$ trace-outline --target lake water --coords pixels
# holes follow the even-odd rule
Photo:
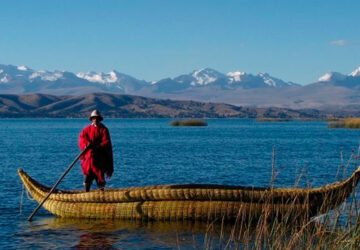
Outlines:
[[[253,120],[239,119],[209,119],[207,127],[170,127],[170,119],[107,119],[103,122],[110,130],[114,152],[115,170],[113,178],[107,183],[108,188],[177,183],[206,183],[257,186],[268,186],[271,180],[272,153],[275,149],[275,169],[278,174],[275,183],[277,187],[294,186],[300,174],[304,174],[298,185],[303,187],[323,185],[338,180],[339,173],[349,176],[355,167],[359,144],[359,131],[346,129],[329,129],[325,122],[295,122],[259,123]],[[102,221],[67,220],[56,218],[43,209],[39,210],[32,223],[25,221],[37,204],[27,198],[16,170],[21,167],[31,176],[43,184],[52,186],[79,152],[77,144],[78,136],[82,128],[88,124],[87,119],[0,119],[0,157],[1,161],[0,182],[0,214],[0,248],[80,248],[84,247],[165,249],[170,248],[195,248],[204,245],[206,225],[186,222],[170,223],[119,221],[106,222]],[[61,183],[58,189],[82,189],[83,176],[78,163]]]

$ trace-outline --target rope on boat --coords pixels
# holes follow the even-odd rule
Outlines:
[[[30,193],[25,187],[23,183],[22,188],[22,190],[20,200],[20,205],[19,212],[20,216],[22,214],[24,199],[24,193],[26,193],[27,198],[32,201],[34,201],[35,200]]]
[[[29,191],[30,190],[26,189],[26,194],[28,199],[32,201],[33,201],[36,199],[34,198],[33,197]]]

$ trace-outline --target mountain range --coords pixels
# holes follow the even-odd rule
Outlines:
[[[198,102],[192,101],[177,101],[119,94],[99,93],[94,93],[90,94],[70,96],[66,95],[59,96],[43,94],[14,95],[8,94],[0,94],[0,117],[4,118],[29,117],[47,117],[58,118],[62,117],[81,118],[86,118],[93,109],[99,109],[106,118],[143,118],[164,117],[181,118],[185,117],[208,118],[261,118],[265,117],[270,118],[296,118],[300,119],[332,117],[335,114],[330,114],[311,109],[303,110],[294,110],[283,108],[266,108],[242,107],[221,103]]]
[[[302,85],[292,82],[285,81],[265,73],[252,74],[239,71],[224,73],[208,68],[198,70],[172,78],[167,78],[152,82],[138,79],[129,75],[114,70],[107,73],[87,72],[75,73],[57,70],[53,71],[37,71],[25,66],[0,65],[0,94],[25,94],[40,93],[52,95],[81,95],[98,92],[135,95],[147,97],[180,100],[189,100],[224,103],[240,106],[275,107],[298,109],[310,108],[323,109],[338,109],[357,108],[360,104],[360,67],[347,75],[336,72],[328,72],[312,83],[306,85]]]

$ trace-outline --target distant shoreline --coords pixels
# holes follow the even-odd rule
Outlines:
[[[105,117],[110,118],[175,118],[179,119],[184,118],[248,118],[257,119],[262,118],[303,120],[354,117],[360,117],[360,108],[354,107],[344,107],[336,109],[323,110],[311,109],[293,109],[278,107],[262,107],[238,106],[222,103],[203,102],[148,98],[146,97],[129,95],[102,93],[94,93],[92,94],[76,96],[72,95],[66,96],[58,96],[42,94],[14,95],[0,94],[0,118],[61,118],[78,119],[87,118],[89,114],[92,110],[97,109],[101,111]]]

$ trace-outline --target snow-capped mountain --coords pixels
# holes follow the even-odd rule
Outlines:
[[[360,88],[360,67],[359,67],[347,75],[337,72],[328,72],[319,78],[314,84],[324,84],[329,85],[340,86],[350,88]]]
[[[96,72],[82,73],[82,72],[75,74],[71,72],[57,70],[53,71],[44,70],[36,71],[25,66],[0,65],[0,93],[32,93],[63,94],[81,94],[95,92],[105,92],[130,93],[150,84],[145,81],[142,81],[116,71],[112,71],[108,73],[94,73]]]
[[[201,69],[195,70],[194,71],[188,74],[184,74],[179,76],[172,79],[171,80],[175,82],[180,83],[189,87],[193,86],[194,87],[204,86],[206,85],[213,84],[216,82],[221,81],[225,81],[226,83],[226,76],[223,74],[213,69],[209,68],[205,68]],[[163,83],[164,79],[163,79],[158,82],[159,83]],[[166,78],[169,79],[171,78]]]
[[[78,78],[84,79],[90,82],[102,84],[112,88],[117,88],[123,92],[126,93],[130,93],[146,86],[148,86],[151,84],[148,82],[139,80],[133,77],[116,71],[117,70],[113,70],[108,73],[99,72],[101,73],[91,72],[85,73],[81,72],[76,74]]]
[[[1,65],[0,66],[0,84],[5,84],[10,82],[16,79],[21,79],[26,80],[33,72],[33,71],[25,66],[2,65]]]
[[[246,80],[248,78],[248,74],[246,72],[236,71],[234,72],[229,72],[226,74],[228,78],[230,83],[236,82],[240,82]]]
[[[2,74],[4,75],[0,75],[0,83],[8,83],[11,79],[9,75],[7,74]],[[0,74],[4,71],[0,70]]]
[[[119,93],[151,97],[201,101],[221,102],[239,105],[270,106],[301,108],[310,108],[331,105],[360,105],[360,66],[347,75],[335,72],[328,72],[313,83],[303,86],[274,77],[267,73],[252,74],[241,71],[232,71],[225,74],[210,68],[199,69],[173,78],[167,78],[152,82],[141,80],[114,70],[107,73],[98,72],[78,73],[57,70],[53,71],[43,70],[37,71],[26,66],[0,65],[0,94],[19,94],[38,93],[58,95],[77,95],[98,92]]]
[[[209,68],[205,68],[203,69],[195,70],[189,74],[185,74],[178,76],[174,78],[168,78],[162,79],[156,82],[152,83],[151,92],[158,93],[173,93],[189,89],[195,91],[199,88],[204,88],[214,86],[227,84],[228,81],[226,75],[223,74],[213,69]]]
[[[203,69],[196,70],[191,73],[191,75],[193,79],[191,83],[189,83],[193,86],[201,85],[205,85],[218,81],[219,79],[223,79],[227,77],[223,74],[217,71],[210,68],[205,68]]]
[[[43,81],[55,81],[63,77],[64,72],[62,71],[55,71],[53,72],[41,70],[39,71],[35,71],[31,69],[26,66],[1,65],[0,66],[0,75],[1,79],[8,79],[4,81],[1,82],[7,82],[15,80],[22,80],[31,82],[39,79]]]
[[[347,76],[337,72],[327,72],[327,73],[320,77],[317,81],[318,82],[330,82],[341,81],[345,80]]]
[[[298,85],[291,82],[286,82],[280,79],[273,77],[266,73],[260,73],[256,75],[248,74],[241,71],[229,72],[226,74],[221,73],[213,69],[209,68],[205,68],[203,69],[195,70],[189,74],[179,76],[172,79],[171,78],[167,78],[154,83],[155,84],[166,85],[173,84],[175,88],[176,83],[182,84],[183,88],[196,87],[202,87],[214,85],[217,86],[221,86],[225,88],[229,88],[240,87],[247,88],[270,87],[284,87]],[[177,85],[176,88],[180,88]]]
[[[29,76],[29,80],[32,81],[33,81],[36,79],[40,79],[40,80],[52,82],[62,78],[64,77],[64,72],[62,71],[56,71],[52,72],[48,71],[43,71],[44,70],[40,71],[34,72]]]
[[[36,80],[48,81],[49,82],[55,81],[63,77],[64,71],[59,71],[57,70],[53,72],[44,70],[36,71],[25,66],[0,65],[0,81],[4,83],[5,83],[16,80],[20,80],[32,82]]]
[[[293,83],[285,82],[266,73],[261,73],[254,75],[239,71],[224,74],[210,68],[199,69],[187,74],[181,75],[172,79],[168,78],[158,81],[150,83],[119,72],[115,70],[105,73],[90,72],[86,73],[82,72],[75,74],[71,72],[57,70],[53,71],[44,70],[36,71],[25,66],[0,65],[0,83],[8,86],[8,92],[16,84],[19,88],[21,84],[28,86],[28,89],[23,91],[40,90],[40,88],[34,85],[42,85],[42,89],[51,85],[52,90],[47,92],[56,92],[56,83],[61,83],[63,89],[65,83],[70,82],[74,86],[86,88],[88,84],[93,88],[98,87],[100,92],[105,90],[126,93],[136,94],[137,90],[151,88],[146,92],[150,92],[152,88],[155,92],[172,92],[184,89],[210,86],[220,86],[231,89],[239,87],[246,88],[271,87],[283,87],[295,85]],[[79,91],[75,91],[77,94]]]
[[[85,79],[91,82],[96,82],[105,84],[117,82],[118,80],[118,78],[115,72],[113,71],[112,71],[108,73],[107,74],[102,72],[98,73],[92,71],[92,72],[85,73],[81,72],[76,74],[77,76],[77,77]]]
[[[322,76],[316,81],[318,82],[339,82],[347,80],[351,80],[351,79],[360,77],[360,66],[347,75],[337,72],[328,72]]]
[[[291,82],[286,82],[278,78],[273,77],[267,73],[259,73],[257,76],[261,78],[264,82],[266,84],[272,87],[279,87],[294,86],[298,86],[299,84]]]
[[[355,77],[359,77],[360,75],[360,66],[348,75],[351,75],[349,76]]]
[[[236,72],[231,72],[227,73],[228,78],[229,82],[230,83],[239,85],[245,88],[266,87],[275,87],[273,88],[284,87],[294,86],[299,85],[292,82],[286,82],[278,78],[273,77],[267,73],[259,73],[256,75],[248,74],[244,72],[238,71],[234,71]]]

